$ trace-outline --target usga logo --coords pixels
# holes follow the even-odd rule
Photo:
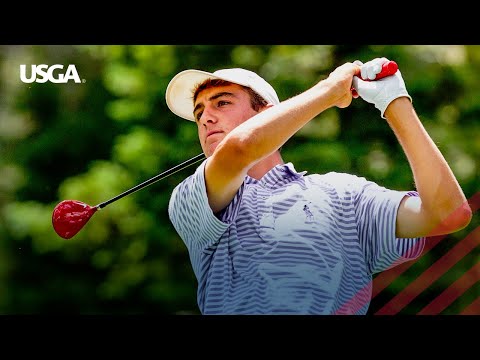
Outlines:
[[[27,78],[27,72],[26,67],[28,67],[24,64],[20,66],[20,78],[23,83],[34,83],[32,82],[43,83],[49,81],[53,83],[66,83],[70,80],[72,80],[76,83],[81,83],[76,67],[72,64],[68,66],[65,72],[61,71],[65,66],[58,64],[49,66],[45,64],[35,65],[31,65],[30,77]]]

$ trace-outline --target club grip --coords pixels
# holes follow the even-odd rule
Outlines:
[[[398,69],[398,64],[394,61],[388,61],[382,65],[382,69],[381,69],[380,73],[377,74],[375,79],[372,81],[381,79],[387,76],[389,76],[395,74]],[[363,80],[367,81],[371,81],[370,79],[366,79],[360,78]]]

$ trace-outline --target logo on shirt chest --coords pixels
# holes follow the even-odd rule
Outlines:
[[[316,205],[312,201],[304,200],[296,202],[289,207],[273,204],[271,211],[260,213],[258,216],[260,228],[268,232],[273,231],[278,235],[290,235],[293,233],[304,230],[311,230],[319,226],[329,226],[329,221],[325,211],[320,211]]]

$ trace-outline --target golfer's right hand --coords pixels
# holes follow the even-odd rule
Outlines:
[[[412,102],[412,99],[408,93],[399,68],[394,75],[388,76],[379,80],[374,80],[376,75],[381,72],[382,64],[390,60],[384,58],[377,58],[367,62],[364,64],[358,60],[353,62],[361,67],[361,77],[365,79],[369,79],[374,81],[365,81],[356,76],[353,77],[353,86],[356,90],[359,96],[368,102],[374,104],[376,108],[380,110],[381,114],[381,117],[385,119],[384,113],[389,104],[395,99],[403,96],[408,97]]]
[[[346,63],[341,65],[332,71],[329,75],[327,79],[325,79],[329,84],[331,98],[330,99],[331,103],[335,106],[339,108],[344,108],[348,107],[351,103],[353,98],[358,97],[358,95],[352,94],[352,80],[354,77],[354,75],[359,73],[360,69],[359,65],[352,63]]]

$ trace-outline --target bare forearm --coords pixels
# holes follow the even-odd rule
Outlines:
[[[456,212],[459,218],[468,217],[469,210],[465,196],[456,178],[444,157],[421,123],[409,99],[403,97],[395,100],[389,105],[385,113],[388,122],[403,148],[412,170],[416,188],[420,196],[423,209],[434,219],[439,222],[443,221]]]
[[[239,141],[244,156],[252,161],[259,160],[275,151],[285,143],[291,137],[308,122],[320,113],[333,105],[331,98],[331,91],[327,82],[321,82],[304,92],[262,112],[245,122],[232,131],[229,135]]]
[[[359,72],[359,67],[351,63],[347,63],[338,67],[324,80],[302,93],[264,111],[242,124],[229,134],[239,146],[242,154],[252,163],[262,159],[278,149],[301,128],[308,122],[323,111],[334,106],[341,108],[349,106],[352,100],[351,88],[353,75]]]

